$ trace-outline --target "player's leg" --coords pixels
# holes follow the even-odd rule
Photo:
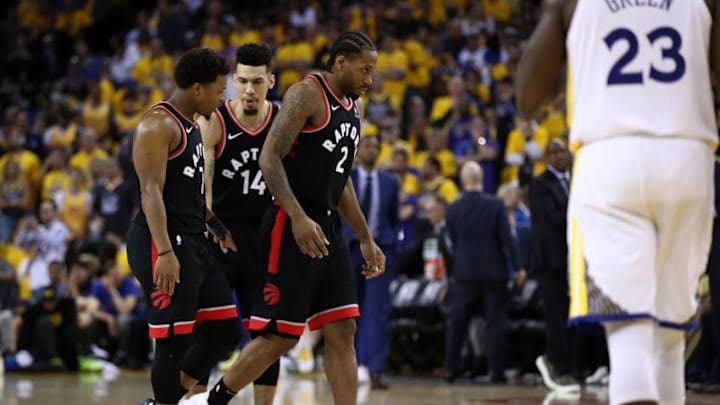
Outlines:
[[[236,269],[237,274],[230,285],[235,289],[243,317],[243,325],[247,328],[253,304],[261,291],[265,271],[262,264],[260,241],[260,223],[243,223],[241,227],[236,227],[237,232],[240,236],[239,241],[243,244],[239,248],[238,256],[241,260],[242,265]],[[260,377],[253,381],[253,396],[255,405],[272,405],[275,395],[280,372],[280,363],[279,358],[266,369]],[[251,332],[251,337],[255,338],[262,335],[256,332]]]
[[[656,230],[648,208],[648,195],[645,185],[648,176],[653,176],[646,170],[647,159],[637,158],[647,155],[646,145],[640,140],[628,137],[594,143],[583,147],[577,157],[569,206],[568,232],[569,236],[570,317],[576,320],[606,323],[611,370],[609,391],[611,404],[623,404],[638,401],[657,401],[658,393],[651,361],[653,330],[652,321],[654,316],[656,291],[655,262],[657,247]],[[607,156],[613,156],[613,168],[608,169]]]
[[[225,405],[240,390],[261,376],[265,370],[296,344],[299,337],[302,333],[308,316],[312,297],[317,289],[318,279],[324,266],[324,260],[314,260],[301,253],[294,239],[285,212],[275,206],[267,213],[263,229],[262,268],[266,269],[262,290],[252,306],[252,315],[249,325],[249,329],[261,334],[244,347],[237,359],[218,384],[210,390],[209,405]]]
[[[217,266],[211,266],[208,260],[207,250],[208,242],[203,240],[205,249],[198,245],[196,266],[202,269],[204,277],[200,285],[198,295],[198,308],[196,316],[197,326],[197,333],[181,362],[181,367],[186,378],[194,380],[193,384],[208,374],[215,365],[232,351],[236,346],[240,336],[240,325],[237,318],[237,312],[225,274]]]
[[[685,140],[670,140],[662,142],[668,156],[673,155],[674,159],[661,159],[656,170],[661,175],[658,182],[654,185],[658,200],[651,208],[655,214],[658,231],[657,273],[658,289],[656,299],[657,317],[661,323],[655,334],[654,370],[661,403],[671,405],[685,403],[684,358],[685,342],[683,329],[690,327],[688,323],[695,314],[697,306],[695,298],[700,277],[705,271],[712,235],[714,175],[714,156],[708,147],[700,142]],[[666,184],[674,184],[669,193]]]
[[[176,404],[187,390],[181,383],[181,373],[179,363],[190,342],[190,335],[193,330],[197,305],[197,288],[200,280],[191,263],[190,257],[193,247],[192,243],[185,238],[186,245],[172,246],[181,266],[180,283],[176,285],[175,294],[171,296],[159,294],[153,282],[153,268],[157,253],[147,227],[132,225],[128,237],[128,258],[132,270],[142,286],[148,308],[149,334],[156,342],[151,374],[151,380],[155,401],[159,404]],[[171,239],[183,241],[183,234]]]
[[[345,240],[340,221],[334,217],[328,217],[329,224],[323,227],[330,241],[330,255],[326,258],[327,266],[323,271],[318,290],[312,305],[312,315],[308,320],[308,325],[311,330],[322,329],[325,345],[325,372],[332,389],[335,404],[342,405],[355,404],[357,400],[357,357],[355,351],[354,338],[357,326],[354,319],[360,315],[357,303],[357,294],[348,245]]]

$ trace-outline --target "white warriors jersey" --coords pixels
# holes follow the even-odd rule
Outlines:
[[[712,19],[705,0],[578,0],[566,41],[568,60],[568,116],[571,129],[571,143],[576,146],[603,139],[623,135],[691,138],[706,141],[713,149],[717,143],[717,131],[710,77],[709,52]]]

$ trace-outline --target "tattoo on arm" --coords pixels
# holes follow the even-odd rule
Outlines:
[[[306,82],[301,82],[289,87],[283,100],[283,107],[271,127],[260,157],[260,166],[267,186],[280,204],[291,216],[299,207],[291,188],[283,165],[282,160],[290,151],[304,125],[312,115],[313,103],[309,101],[313,95],[311,85]]]

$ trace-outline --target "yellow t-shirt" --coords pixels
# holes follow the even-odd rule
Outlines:
[[[238,47],[250,43],[260,43],[262,40],[261,34],[256,30],[249,30],[242,33],[235,32],[231,33],[230,38],[230,44],[234,47]]]
[[[378,52],[378,57],[377,68],[378,72],[382,73],[393,70],[401,70],[406,76],[408,72],[408,56],[406,52],[400,48],[391,53],[383,51]],[[383,89],[390,97],[392,107],[396,110],[400,110],[407,86],[406,77],[402,79],[393,79],[385,78]]]
[[[416,196],[420,194],[421,190],[421,183],[419,177],[415,173],[409,172],[405,172],[404,176],[403,174],[402,189],[403,193]]]
[[[162,55],[154,58],[148,57],[144,57],[139,60],[138,61],[133,68],[132,75],[133,79],[142,84],[152,87],[156,86],[156,82],[155,77],[162,74],[169,75],[173,74],[174,64],[173,59],[168,55]]]
[[[89,200],[87,192],[79,192],[75,194],[68,192],[63,196],[63,206],[60,215],[61,221],[68,227],[71,232],[71,239],[81,236],[85,234],[88,222]]]
[[[217,34],[211,34],[205,33],[201,40],[201,46],[209,48],[213,50],[218,51],[223,50],[224,46],[223,40],[221,36]]]
[[[483,8],[487,16],[495,19],[501,22],[509,22],[511,15],[511,8],[507,1],[508,0],[482,0]]]
[[[423,184],[423,188],[425,192],[433,192],[437,194],[443,198],[448,204],[452,203],[458,198],[460,193],[458,188],[456,184],[450,180],[442,177],[439,177],[434,180]]]
[[[110,127],[110,116],[111,110],[109,102],[103,102],[99,105],[95,105],[90,101],[86,101],[83,106],[82,114],[83,122],[86,127],[92,128],[100,139],[104,138],[108,134]]]
[[[302,41],[297,43],[287,43],[280,46],[277,51],[275,59],[278,64],[300,61],[307,63],[308,65],[312,64],[314,53],[311,45]],[[302,73],[292,68],[286,68],[281,71],[278,80],[278,91],[283,94],[290,85],[302,80]]]
[[[56,192],[63,190],[67,192],[70,188],[70,176],[65,170],[53,170],[46,173],[42,181],[41,196],[42,200],[46,200],[53,199]]]
[[[32,152],[26,150],[22,150],[17,152],[8,153],[1,157],[0,158],[0,174],[4,173],[4,168],[8,161],[13,160],[19,163],[20,169],[22,175],[31,187],[39,185],[41,170],[41,163],[39,158]]]
[[[90,153],[83,151],[79,151],[70,158],[69,165],[80,170],[85,174],[87,179],[90,179],[90,171],[91,163],[93,159],[103,160],[108,158],[108,154],[104,150],[96,148]]]
[[[430,68],[433,64],[431,56],[427,54],[424,47],[419,41],[410,39],[405,41],[404,48],[408,56],[408,69],[406,79],[407,85],[411,87],[427,87],[430,83]]]
[[[117,129],[120,134],[132,133],[134,130],[143,114],[143,112],[139,111],[134,114],[130,115],[126,115],[123,113],[119,113],[115,114],[115,122]]]
[[[57,125],[50,128],[50,135],[48,145],[51,148],[60,147],[69,150],[72,146],[75,141],[77,134],[77,124],[71,123],[68,127],[64,129]]]
[[[449,149],[444,149],[433,156],[440,162],[442,176],[449,178],[454,178],[457,174],[457,166],[454,155]],[[419,171],[423,166],[428,158],[432,156],[429,151],[421,151],[415,153],[413,164]]]
[[[402,139],[398,139],[392,144],[385,141],[381,141],[380,149],[377,160],[377,164],[380,168],[390,163],[394,150],[398,148],[402,148],[406,150],[408,154],[408,161],[411,162],[413,161],[413,157],[414,149],[410,143]]]
[[[506,151],[506,155],[517,154],[524,154],[527,142],[524,135],[520,129],[516,128],[509,133],[507,140]],[[549,131],[542,126],[538,126],[532,137],[533,140],[537,145],[543,152],[550,140]],[[506,166],[501,175],[501,183],[505,183],[519,180],[519,166]],[[533,169],[533,175],[540,175],[545,169],[545,163],[543,158],[535,162]]]

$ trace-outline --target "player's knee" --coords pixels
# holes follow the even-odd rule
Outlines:
[[[185,391],[181,383],[178,363],[189,344],[189,335],[178,335],[163,339],[156,339],[155,357],[152,370],[151,377],[155,398],[158,403],[176,403],[181,398]]]
[[[255,386],[276,386],[279,378],[280,368],[280,361],[278,360],[265,370],[265,371],[259,378],[254,381]]]
[[[322,326],[322,330],[326,345],[331,348],[336,346],[345,347],[354,345],[354,337],[356,330],[356,323],[354,319],[346,319],[344,320],[329,323]]]
[[[237,318],[209,321],[203,326],[207,328],[208,344],[214,347],[219,352],[223,353],[221,356],[231,352],[237,345],[240,339],[240,327]]]
[[[278,358],[286,353],[290,350],[296,345],[300,338],[292,338],[284,336],[277,335],[272,333],[261,333],[258,337],[259,339],[263,339],[265,348],[269,353]]]

